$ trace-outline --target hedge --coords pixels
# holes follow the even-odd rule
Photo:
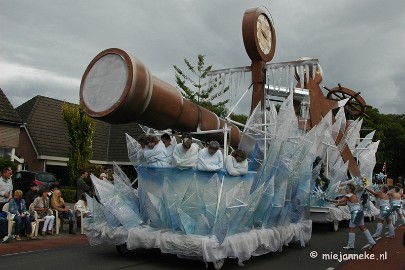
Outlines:
[[[61,187],[60,189],[62,194],[62,198],[63,198],[65,202],[72,203],[76,203],[76,189],[71,187]]]

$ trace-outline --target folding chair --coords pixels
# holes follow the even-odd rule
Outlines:
[[[60,229],[61,230],[63,231],[63,227],[64,221],[63,216],[59,217],[59,212],[56,210],[51,210],[54,212],[55,220],[55,234],[59,234]]]
[[[76,211],[79,211],[80,213],[80,219],[81,229],[80,227],[81,231],[81,234],[84,234],[83,219],[83,211],[81,211],[77,209],[76,208],[76,203],[74,206],[75,214],[76,217]]]
[[[8,227],[8,234],[10,235],[12,234],[12,230],[13,226],[15,223],[14,219],[14,215],[9,212],[9,203],[7,203],[3,205],[2,211],[7,213]]]
[[[33,204],[30,204],[29,209],[30,213],[33,213],[34,215],[34,221],[30,223],[33,224],[34,222],[35,231],[33,228],[33,233],[35,237],[38,236],[38,233],[40,222],[44,222],[45,220],[41,218],[39,218],[37,211],[36,212],[33,208]]]

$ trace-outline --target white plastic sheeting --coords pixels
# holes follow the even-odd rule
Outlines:
[[[128,250],[140,248],[156,248],[160,249],[162,253],[176,254],[180,257],[190,257],[208,262],[215,262],[227,258],[238,258],[239,265],[241,265],[252,256],[257,256],[271,252],[280,251],[292,241],[298,242],[304,247],[306,243],[310,240],[312,228],[312,220],[304,220],[298,223],[280,227],[275,227],[264,229],[253,229],[247,232],[232,235],[225,238],[224,242],[220,246],[215,236],[186,235],[179,232],[174,232],[170,230],[161,230],[145,225],[135,227],[128,230],[122,226],[112,230],[106,223],[93,226],[89,223],[85,223],[85,231],[91,245],[95,245],[105,243],[116,245],[126,244]]]

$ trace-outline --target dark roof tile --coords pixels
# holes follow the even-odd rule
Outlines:
[[[21,105],[16,110],[22,116],[23,120],[26,124],[29,133],[34,143],[39,155],[44,156],[68,157],[67,151],[70,146],[68,137],[68,133],[66,124],[61,113],[61,107],[64,102],[59,100],[41,96],[37,96]],[[96,130],[93,140],[93,155],[92,160],[113,162],[111,161],[122,162],[129,162],[127,154],[125,132],[136,138],[143,132],[137,123],[132,123],[120,125],[112,125],[95,119]]]
[[[18,114],[4,93],[0,87],[0,121],[10,123],[8,124],[20,125],[23,123],[20,116]]]

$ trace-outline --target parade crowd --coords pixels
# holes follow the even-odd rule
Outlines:
[[[73,220],[74,215],[76,215],[77,228],[81,228],[81,217],[90,217],[89,210],[86,199],[83,193],[80,198],[75,204],[74,211],[68,207],[63,198],[60,190],[56,186],[53,190],[42,189],[38,190],[38,186],[34,183],[30,183],[30,189],[25,194],[20,190],[13,190],[13,185],[11,177],[12,173],[12,168],[7,166],[1,169],[0,184],[0,241],[7,242],[13,238],[17,241],[21,241],[23,236],[30,240],[35,239],[34,232],[38,222],[36,221],[41,221],[42,228],[40,232],[40,236],[55,235],[55,228],[56,218],[60,218],[62,227],[65,219],[69,222],[69,234],[75,234]],[[10,219],[14,224],[13,228],[8,227]],[[14,228],[14,234],[9,231]]]

